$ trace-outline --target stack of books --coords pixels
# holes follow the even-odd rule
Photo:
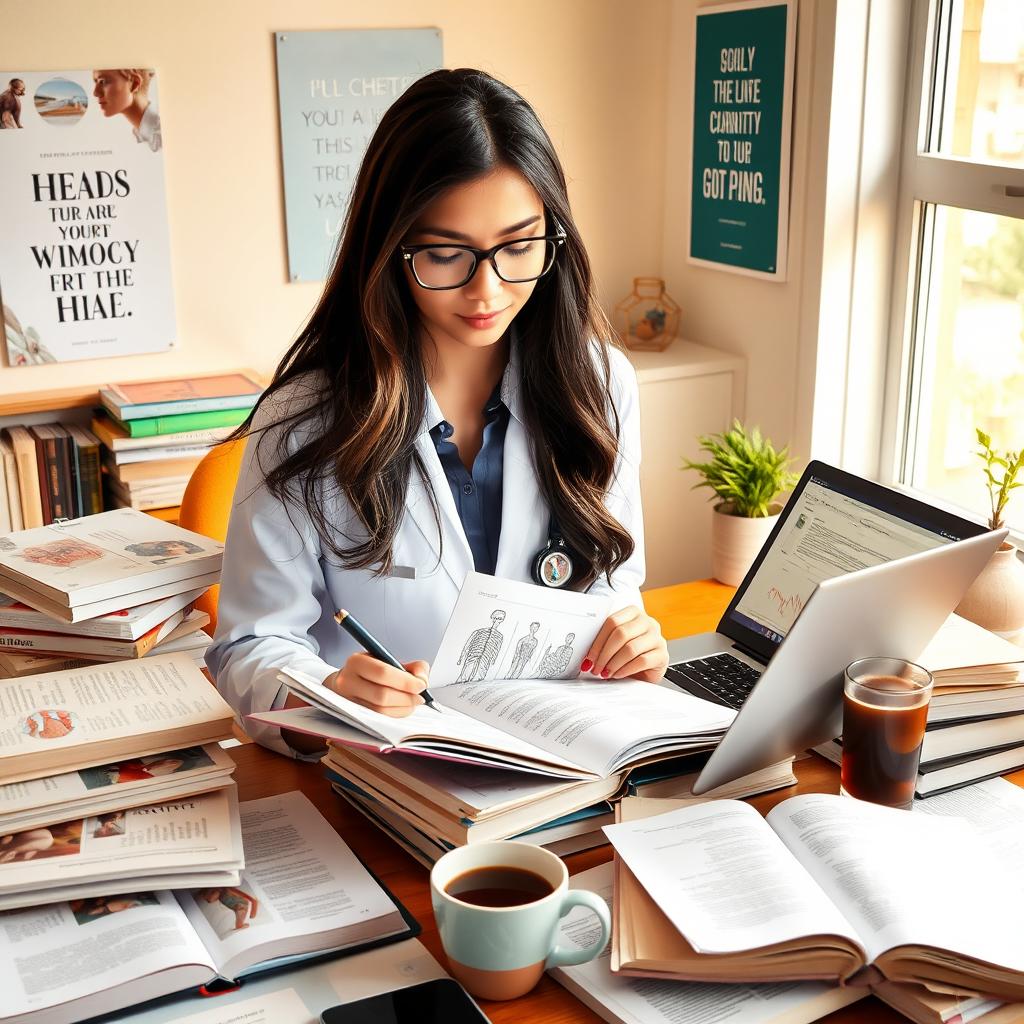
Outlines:
[[[263,390],[253,374],[241,373],[109,385],[98,392],[104,408],[93,418],[92,429],[103,445],[103,473],[111,508],[129,507],[145,511],[179,505],[190,475],[206,452],[245,420]]]
[[[304,795],[292,792],[240,803],[237,814],[245,865],[231,883],[148,888],[137,877],[123,877],[113,893],[7,911],[0,934],[0,953],[4,966],[3,1020],[25,1024],[71,1024],[173,994],[198,1001],[131,1018],[209,1020],[208,1013],[193,1014],[200,997],[214,995],[276,967],[340,955],[414,936],[420,927],[370,873]],[[263,990],[255,1016],[230,1006],[220,1019],[273,1021],[312,1019],[297,995]],[[173,843],[162,828],[141,826],[120,839],[126,847],[129,834],[149,856]],[[332,1002],[329,984],[320,1005]],[[200,847],[194,838],[176,845]],[[122,863],[133,865],[130,848]],[[95,844],[118,842],[107,836]]]
[[[59,520],[102,512],[100,441],[93,433],[81,426],[48,423],[29,427],[13,426],[4,429],[0,438],[0,535],[14,531],[43,526]]]
[[[231,774],[233,764],[215,744],[232,736],[231,709],[186,654],[170,654],[142,662],[116,662],[21,678],[16,687],[0,691],[0,876],[0,910],[123,892],[128,878],[138,888],[237,884],[242,861],[236,793]]]
[[[203,630],[210,617],[193,609],[193,602],[219,579],[223,545],[218,542],[131,509],[122,509],[0,537],[0,678],[29,675],[95,662],[126,661],[177,652],[186,653],[194,663],[200,663],[211,638]]]
[[[659,762],[603,778],[584,781],[557,779],[522,772],[402,754],[381,755],[364,749],[332,744],[323,762],[334,791],[393,838],[416,859],[428,866],[453,847],[499,839],[514,839],[540,845],[562,856],[606,843],[602,828],[614,821],[614,807],[622,797],[652,790],[693,802],[724,797],[742,798],[795,784],[791,758],[700,797],[692,796],[692,786],[711,751]]]
[[[915,793],[921,799],[1024,767],[1024,683],[1021,679],[1024,649],[954,614],[949,618],[917,661],[932,673],[934,682]],[[838,765],[842,758],[841,736],[816,748],[817,752]]]

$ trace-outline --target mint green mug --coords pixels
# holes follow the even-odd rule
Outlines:
[[[442,943],[448,958],[451,973],[471,994],[487,1000],[508,1000],[528,993],[537,983],[547,967],[582,964],[597,957],[607,944],[611,931],[610,915],[605,900],[586,890],[569,890],[566,866],[556,855],[537,846],[521,842],[494,841],[460,847],[447,853],[436,862],[430,875],[432,904]],[[523,895],[526,901],[513,906],[484,906],[465,901],[447,891],[451,883],[467,873],[486,868],[510,868],[524,870],[540,877],[550,889],[545,895]],[[601,936],[588,949],[568,948],[556,944],[559,920],[578,904],[591,909],[601,924]]]

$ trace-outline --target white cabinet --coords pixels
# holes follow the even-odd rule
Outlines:
[[[641,482],[645,531],[647,575],[645,589],[709,577],[712,493],[708,488],[692,489],[699,479],[696,473],[679,469],[683,458],[700,459],[697,436],[726,430],[734,417],[742,418],[745,398],[745,360],[741,357],[677,339],[665,352],[628,352],[638,377],[641,411]]]

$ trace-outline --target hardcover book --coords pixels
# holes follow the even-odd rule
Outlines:
[[[264,389],[249,373],[236,373],[107,385],[100,389],[99,395],[103,404],[118,420],[127,421],[147,418],[213,411],[252,408]]]

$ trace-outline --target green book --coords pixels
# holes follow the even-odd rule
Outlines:
[[[240,408],[154,417],[115,422],[132,437],[145,437],[183,432],[217,427],[236,426],[244,421],[252,410],[248,408]]]

